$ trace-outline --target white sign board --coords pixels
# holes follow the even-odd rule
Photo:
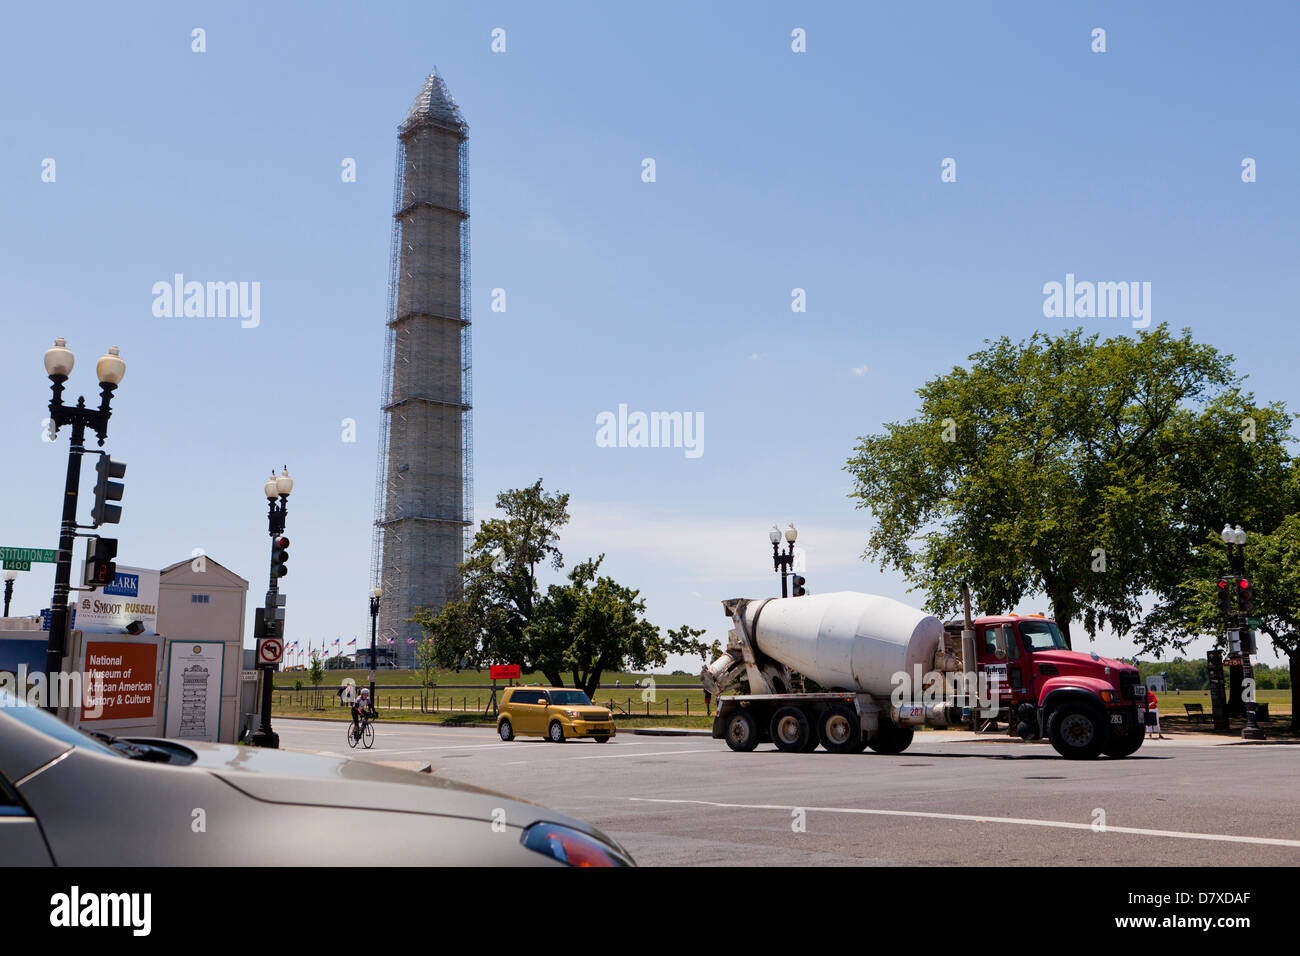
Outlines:
[[[168,690],[164,737],[216,742],[219,736],[222,689],[222,674],[225,646],[224,642],[192,642],[170,641],[169,645]]]
[[[76,603],[76,628],[85,631],[107,631],[120,633],[134,621],[141,621],[145,635],[157,633],[157,608],[159,599],[160,571],[117,565],[114,583],[95,591],[75,593],[80,595]]]

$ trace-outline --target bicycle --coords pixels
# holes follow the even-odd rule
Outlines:
[[[374,730],[371,718],[365,714],[359,716],[359,725],[349,722],[347,730],[347,736],[349,747],[355,749],[358,742],[362,742],[365,749],[370,749],[374,742]]]

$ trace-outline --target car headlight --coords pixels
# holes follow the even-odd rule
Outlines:
[[[580,714],[576,711],[572,710],[566,710],[564,715],[570,718],[577,718]]]
[[[520,841],[526,848],[550,857],[570,866],[585,867],[628,867],[634,865],[631,859],[613,847],[584,832],[557,824],[542,822],[526,827]]]

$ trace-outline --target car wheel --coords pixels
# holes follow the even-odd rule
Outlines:
[[[752,715],[746,710],[738,710],[729,717],[726,726],[725,740],[729,748],[737,752],[752,752],[759,742],[759,736],[757,724]]]
[[[504,719],[499,723],[498,730],[501,740],[508,742],[513,740],[515,735],[511,723],[508,719]]]
[[[607,743],[611,737],[602,735],[594,738],[597,743]]]
[[[1125,736],[1112,736],[1102,749],[1102,753],[1109,757],[1116,758],[1124,758],[1132,755],[1141,747],[1145,738],[1143,727],[1136,727],[1133,732]]]
[[[564,730],[562,724],[558,721],[552,721],[549,727],[548,734],[548,739],[552,742],[559,743],[563,743],[565,740]]]
[[[1109,728],[1100,709],[1082,702],[1075,701],[1061,704],[1051,714],[1048,720],[1048,733],[1051,744],[1060,755],[1068,759],[1092,759],[1099,755],[1109,739]]]
[[[863,748],[860,722],[856,713],[849,708],[841,705],[833,705],[824,711],[818,724],[818,732],[822,746],[830,753],[860,753]]]
[[[888,755],[900,754],[908,748],[913,740],[914,734],[914,727],[900,727],[889,720],[882,718],[879,722],[877,734],[867,742],[867,746],[877,753]]]
[[[790,753],[805,752],[809,737],[815,738],[812,728],[805,714],[796,707],[786,706],[778,709],[773,716],[770,725],[770,736],[779,751]]]

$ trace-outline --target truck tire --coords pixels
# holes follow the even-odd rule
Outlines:
[[[759,743],[759,733],[757,723],[750,712],[746,710],[737,710],[727,718],[725,739],[729,748],[737,752],[752,752]]]
[[[859,753],[863,750],[861,728],[857,714],[849,708],[841,705],[833,705],[824,711],[818,724],[818,732],[821,744],[828,753]]]
[[[1053,748],[1065,759],[1092,759],[1097,757],[1109,741],[1109,729],[1104,712],[1099,707],[1077,700],[1062,703],[1052,711],[1047,721],[1048,735]]]
[[[1102,753],[1111,758],[1123,758],[1133,755],[1142,746],[1145,736],[1143,727],[1137,726],[1131,734],[1124,736],[1112,736],[1102,749]]]
[[[816,743],[816,735],[806,715],[798,708],[791,706],[785,706],[778,709],[772,717],[769,730],[772,741],[780,751],[790,753],[807,752],[809,739]]]
[[[867,744],[874,752],[885,755],[896,755],[905,751],[913,741],[914,733],[914,727],[901,727],[882,717],[879,722],[877,734],[868,740]]]

